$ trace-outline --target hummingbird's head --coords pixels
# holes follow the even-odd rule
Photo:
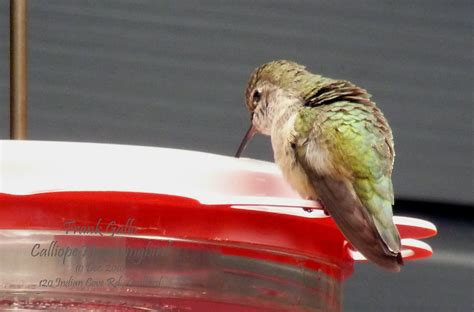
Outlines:
[[[310,72],[305,71],[305,67],[294,62],[283,60],[279,60],[264,64],[257,68],[251,75],[246,88],[245,97],[246,105],[250,113],[251,125],[237,153],[237,158],[245,146],[247,141],[251,139],[256,132],[259,132],[266,135],[270,135],[273,119],[277,106],[284,105],[289,101],[299,98],[300,94],[298,89],[299,83]]]
[[[258,132],[266,135],[270,134],[273,113],[276,105],[284,104],[286,98],[294,98],[299,96],[298,88],[300,79],[304,74],[308,73],[305,69],[305,67],[294,62],[283,60],[269,62],[262,65],[253,71],[248,82],[245,94],[246,104],[250,114],[252,124]]]

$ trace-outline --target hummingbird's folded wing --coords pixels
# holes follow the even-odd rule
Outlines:
[[[373,149],[370,142],[374,139],[373,134],[364,133],[359,136],[351,131],[350,127],[359,122],[364,125],[364,118],[348,118],[344,114],[351,111],[350,102],[334,104],[323,108],[305,108],[300,117],[307,120],[295,122],[298,139],[296,146],[296,159],[303,168],[323,203],[349,242],[367,258],[383,267],[393,271],[400,271],[400,238],[391,218],[391,202],[393,195],[391,188],[391,183],[385,183],[383,171],[385,165],[391,167],[390,159],[380,158],[379,151]],[[322,170],[321,154],[327,154],[329,159],[326,164],[327,170]],[[314,114],[318,126],[310,127],[306,126]],[[369,181],[369,193],[364,192],[363,188],[365,181]],[[315,130],[324,132],[325,139],[320,139],[321,133],[316,135]],[[338,109],[343,116],[334,116]],[[372,183],[374,181],[382,181],[380,185]],[[298,123],[307,127],[298,128]],[[320,118],[323,113],[328,115]],[[385,192],[385,196],[378,195]],[[376,193],[377,188],[382,189]]]
[[[387,248],[377,231],[372,219],[368,214],[366,209],[356,195],[352,186],[349,180],[342,180],[329,176],[322,176],[317,174],[305,160],[301,159],[300,162],[307,172],[309,178],[317,190],[318,195],[336,223],[349,242],[369,260],[391,271],[399,271],[400,267],[397,259],[397,255],[392,254]]]

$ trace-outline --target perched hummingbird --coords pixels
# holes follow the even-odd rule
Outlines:
[[[391,130],[383,114],[370,99],[370,95],[364,90],[347,81],[330,79],[311,73],[303,66],[291,61],[280,60],[267,63],[257,68],[251,75],[245,94],[246,104],[251,116],[251,125],[239,148],[236,157],[240,156],[248,141],[257,132],[270,136],[276,162],[288,182],[303,198],[320,201],[350,243],[368,259],[391,271],[399,271],[402,264],[400,235],[392,220],[394,199],[391,177],[394,159],[394,148]]]

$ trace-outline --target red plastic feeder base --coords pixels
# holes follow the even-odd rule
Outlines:
[[[131,310],[154,309],[171,311],[341,311],[342,282],[353,273],[353,261],[364,261],[361,255],[351,250],[330,217],[325,216],[316,203],[300,199],[283,180],[277,168],[272,163],[195,152],[155,148],[97,144],[0,141],[2,177],[0,190],[0,306],[27,310],[42,307],[61,308],[65,310]],[[435,235],[436,229],[430,222],[410,218],[394,217],[403,239],[405,260],[429,257],[432,252],[429,246],[417,239]]]

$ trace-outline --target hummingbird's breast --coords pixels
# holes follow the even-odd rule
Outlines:
[[[294,139],[294,125],[297,115],[297,111],[281,112],[275,119],[272,126],[271,141],[274,153],[274,158],[276,163],[280,168],[285,179],[295,191],[299,193],[299,195],[306,199],[316,200],[318,198],[317,193],[304,169],[297,160]]]

